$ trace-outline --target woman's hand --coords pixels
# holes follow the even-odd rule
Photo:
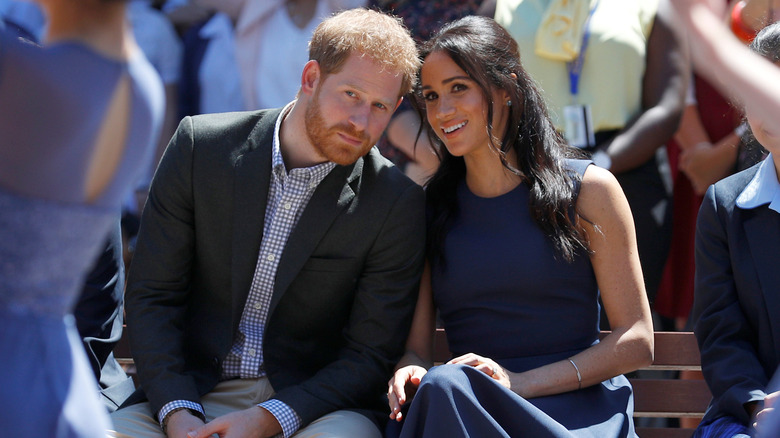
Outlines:
[[[477,355],[473,353],[469,353],[452,359],[446,364],[459,364],[471,366],[483,372],[508,389],[512,389],[510,380],[507,371],[503,369],[500,365],[491,359]]]
[[[389,406],[391,411],[390,418],[396,421],[402,421],[401,407],[406,403],[405,402],[413,397],[423,377],[427,372],[426,368],[415,365],[409,365],[398,369],[388,383],[388,392],[387,394]]]

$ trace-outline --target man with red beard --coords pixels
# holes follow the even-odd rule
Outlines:
[[[414,306],[424,255],[424,196],[421,188],[402,175],[373,147],[405,93],[411,90],[419,65],[414,41],[397,19],[374,11],[356,8],[326,19],[314,32],[297,99],[282,109],[198,116],[182,120],[156,172],[144,213],[126,293],[127,327],[141,388],[112,416],[117,436],[226,437],[312,436],[381,437],[384,385],[403,349]]]

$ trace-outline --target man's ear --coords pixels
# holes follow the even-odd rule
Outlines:
[[[316,60],[309,60],[305,65],[302,72],[301,83],[301,91],[303,94],[312,95],[317,88],[321,79],[321,70],[319,64]]]

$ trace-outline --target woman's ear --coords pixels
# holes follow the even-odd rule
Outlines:
[[[520,102],[512,102],[511,97],[511,95],[506,90],[502,90],[501,93],[501,101],[505,106],[510,107]]]
[[[513,102],[511,101],[511,97],[508,92],[504,91],[505,95],[505,102],[507,106],[518,105],[521,103],[519,102]],[[517,83],[517,79],[518,79],[517,75],[513,72],[509,74],[515,84]]]

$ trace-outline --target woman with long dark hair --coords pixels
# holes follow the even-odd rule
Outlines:
[[[653,354],[652,323],[644,289],[630,210],[616,179],[607,171],[589,164],[555,132],[538,89],[521,65],[516,43],[503,28],[489,18],[467,17],[446,26],[423,47],[420,92],[422,117],[441,153],[441,165],[427,185],[429,215],[428,252],[429,259],[405,355],[389,383],[388,395],[392,420],[405,419],[401,436],[594,436],[615,437],[635,436],[632,418],[632,391],[623,374],[650,363]],[[437,310],[446,329],[452,358],[446,365],[431,368],[432,337]],[[599,343],[599,291],[613,330]],[[407,414],[401,409],[415,395]]]

